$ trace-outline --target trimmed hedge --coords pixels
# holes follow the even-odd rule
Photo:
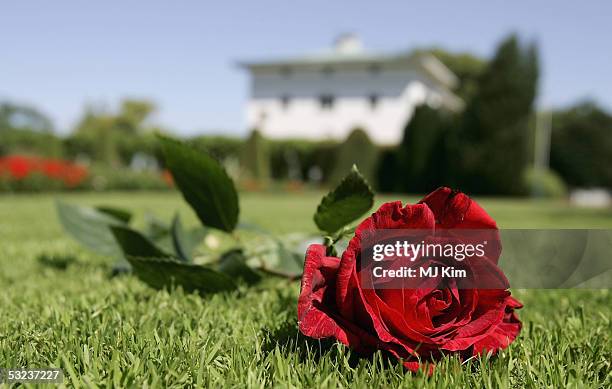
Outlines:
[[[262,182],[264,182],[268,180],[270,176],[270,161],[268,140],[264,139],[259,130],[254,130],[241,147],[240,158],[240,164],[243,175],[250,179],[253,179]]]
[[[338,148],[338,143],[331,141],[287,140],[272,140],[270,144],[271,172],[271,177],[276,180],[307,180],[315,168],[320,170],[322,182],[328,182],[333,169]]]
[[[333,185],[338,183],[350,170],[353,165],[357,165],[363,176],[372,184],[375,182],[377,165],[380,154],[380,150],[370,139],[365,131],[359,128],[355,128],[349,135],[342,145],[338,148],[338,156],[333,170],[330,177],[329,182]]]
[[[523,178],[524,182],[523,184],[527,191],[527,193],[535,197],[554,198],[562,198],[566,196],[568,192],[567,187],[561,177],[555,172],[551,170],[537,170],[533,168],[529,168],[525,170]]]
[[[0,155],[17,154],[25,154],[57,158],[63,156],[64,152],[63,142],[61,138],[50,132],[43,132],[20,129],[2,129],[0,132]]]

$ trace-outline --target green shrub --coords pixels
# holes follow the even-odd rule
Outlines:
[[[276,180],[307,180],[311,169],[318,168],[322,174],[322,180],[327,181],[331,175],[336,159],[338,144],[333,141],[324,141],[298,140],[276,140],[270,141],[271,176]]]
[[[45,157],[61,157],[63,154],[63,146],[61,138],[50,132],[41,132],[23,129],[4,129],[0,131],[0,155],[17,154],[35,155]]]
[[[131,164],[133,156],[139,153],[157,157],[157,160],[159,160],[160,151],[154,135],[153,133],[146,133],[144,134],[131,134],[119,137],[116,140],[116,144],[118,155],[122,165],[127,166]]]
[[[220,161],[224,161],[229,158],[238,158],[241,149],[244,143],[243,139],[237,137],[219,136],[199,136],[188,139],[189,143],[201,150],[208,152],[218,160]]]
[[[80,158],[84,157],[89,160],[98,163],[102,163],[110,165],[118,165],[120,161],[116,145],[118,136],[110,131],[99,131],[99,134],[87,132],[75,133],[68,136],[64,141],[64,147],[66,151],[66,156],[72,159]]]
[[[593,103],[582,103],[563,111],[555,112],[552,119],[551,150],[550,160],[551,168],[558,172],[569,185],[579,187],[603,187],[612,189],[612,115]]]
[[[379,155],[380,153],[378,147],[374,145],[364,130],[357,128],[352,131],[342,145],[339,147],[337,159],[329,181],[333,185],[339,183],[342,178],[349,172],[353,164],[357,165],[362,174],[370,183],[374,183]]]
[[[523,177],[525,188],[532,196],[550,198],[561,198],[567,196],[567,188],[561,177],[555,172],[549,169],[543,170],[538,170],[533,168],[529,168],[525,170]]]
[[[7,192],[52,192],[68,190],[77,190],[87,188],[88,182],[87,180],[77,186],[73,186],[69,188],[60,180],[47,176],[40,172],[34,172],[23,178],[17,180],[11,179],[7,175],[0,172],[0,193]]]
[[[240,165],[245,177],[259,181],[267,181],[270,176],[270,164],[269,147],[266,141],[258,130],[253,130],[251,134],[241,148],[240,159]]]
[[[89,188],[100,191],[109,190],[165,190],[171,187],[162,174],[157,172],[142,172],[125,169],[119,169],[99,165],[91,168],[88,183]]]

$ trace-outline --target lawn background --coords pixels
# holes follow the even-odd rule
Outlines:
[[[342,345],[305,339],[297,331],[296,304],[300,283],[271,279],[253,288],[210,296],[187,295],[178,290],[172,292],[151,290],[132,276],[109,278],[112,261],[84,250],[62,232],[55,213],[54,198],[78,204],[122,206],[136,211],[136,226],[142,226],[144,211],[150,211],[168,220],[178,208],[186,225],[196,225],[196,218],[177,193],[122,193],[0,196],[0,367],[63,367],[67,386],[121,386],[126,387],[194,385],[212,387],[366,387],[524,387],[612,387],[611,362],[612,358],[611,325],[612,295],[609,290],[547,290],[513,291],[526,307],[519,312],[524,328],[518,340],[493,360],[473,361],[462,367],[454,357],[444,360],[431,378],[405,372],[399,364],[380,353],[371,358],[358,358]],[[579,209],[562,202],[497,199],[477,199],[502,228],[612,228],[612,210]],[[312,216],[322,193],[300,192],[271,194],[249,193],[241,195],[241,221],[256,223],[278,234],[315,231]],[[74,256],[74,261],[64,270],[41,264],[37,258],[41,256]],[[378,202],[398,199],[416,201],[405,196],[379,197]]]

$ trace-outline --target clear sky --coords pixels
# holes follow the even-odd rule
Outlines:
[[[226,131],[239,134],[245,132],[243,110],[248,91],[246,74],[234,64],[239,60],[306,53],[327,47],[340,32],[358,33],[366,47],[378,50],[403,50],[418,46],[439,45],[451,50],[468,50],[483,56],[490,56],[499,40],[512,31],[539,43],[543,72],[538,103],[548,106],[566,105],[581,99],[592,98],[608,109],[612,109],[612,1],[429,1],[425,2],[349,1],[312,0],[308,1],[208,1],[166,0],[45,1],[19,0],[0,4],[0,98],[37,106],[52,118],[60,131],[67,132],[79,117],[86,103],[101,104],[113,108],[122,97],[144,97],[154,100],[160,109],[155,120],[174,131],[184,134]]]

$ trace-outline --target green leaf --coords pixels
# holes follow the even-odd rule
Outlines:
[[[274,270],[280,274],[290,278],[296,278],[302,275],[304,264],[304,254],[300,254],[290,250],[280,241],[278,245],[278,249],[279,263]]]
[[[145,226],[143,234],[158,247],[167,252],[173,252],[182,258],[177,252],[175,245],[172,231],[174,220],[170,223],[161,220],[151,213],[145,213]],[[180,229],[183,231],[182,237],[183,246],[185,253],[192,257],[195,250],[207,234],[208,230],[204,227],[200,225],[191,228],[187,230],[181,225]]]
[[[161,143],[166,165],[171,172],[177,186],[185,199],[194,210],[202,223],[207,226],[229,232],[233,231],[238,221],[239,208],[237,191],[232,180],[221,165],[209,155],[183,143],[163,136],[159,136]]]
[[[179,258],[187,262],[192,262],[191,252],[193,245],[188,241],[189,237],[185,233],[180,220],[180,215],[179,217],[178,212],[173,219],[171,231],[172,241],[175,252]]]
[[[372,207],[374,200],[374,194],[370,186],[360,173],[354,164],[353,167],[347,176],[342,180],[338,186],[324,197],[318,207],[314,216],[314,220],[319,229],[329,234],[332,234],[357,219],[365,213]]]
[[[65,231],[83,246],[99,254],[110,256],[121,256],[121,251],[108,227],[110,226],[121,226],[126,224],[122,221],[106,213],[101,212],[92,207],[80,206],[65,203],[58,201],[56,206],[59,219]]]
[[[111,277],[115,277],[120,275],[127,274],[132,272],[132,268],[130,264],[125,258],[121,258],[120,260],[115,263],[111,269]]]
[[[271,232],[257,224],[254,223],[242,222],[237,225],[237,229],[250,232],[254,232],[259,234],[262,235],[267,235],[272,236]]]
[[[207,234],[207,231],[202,227],[195,227],[186,232],[183,227],[178,212],[173,219],[171,230],[172,245],[174,250],[178,257],[185,261],[190,262],[193,260],[193,254],[196,248]]]
[[[139,232],[125,226],[110,226],[110,229],[116,241],[120,247],[126,259],[131,256],[136,257],[170,258],[171,256],[159,248],[147,238]]]
[[[145,220],[145,235],[151,240],[155,242],[166,238],[170,236],[170,232],[171,228],[170,224],[160,219],[152,213],[146,212],[144,216]]]
[[[211,268],[178,261],[163,251],[141,233],[124,226],[111,226],[110,229],[121,248],[125,257],[132,267],[134,274],[150,286],[159,289],[174,286],[182,286],[185,291],[215,292],[236,289],[236,284],[229,276]]]
[[[202,241],[208,234],[208,230],[202,226],[197,226],[192,228],[187,231],[188,240],[187,241],[190,246],[191,244],[190,252],[193,254],[195,250]]]
[[[153,214],[148,212],[144,213],[145,225],[143,234],[158,247],[167,252],[173,252],[174,250],[171,233],[171,225],[172,224],[160,219]]]
[[[249,284],[253,284],[261,280],[261,276],[247,265],[244,253],[241,249],[232,249],[222,254],[219,263],[218,270],[223,273],[230,276],[234,279],[241,279]]]
[[[287,246],[281,241],[275,239],[275,246],[272,251],[260,258],[259,267],[262,271],[273,275],[285,277],[292,279],[297,278],[302,274],[304,262],[304,254],[295,252],[287,248]]]
[[[108,206],[96,206],[95,209],[112,217],[121,221],[126,224],[129,224],[132,218],[132,213],[126,210],[120,208]]]
[[[226,291],[235,289],[236,285],[231,277],[208,267],[182,262],[166,258],[147,258],[128,256],[127,258],[132,266],[135,275],[150,286],[156,289],[169,288],[173,286],[181,286],[186,292],[198,291],[202,293],[212,293]]]

